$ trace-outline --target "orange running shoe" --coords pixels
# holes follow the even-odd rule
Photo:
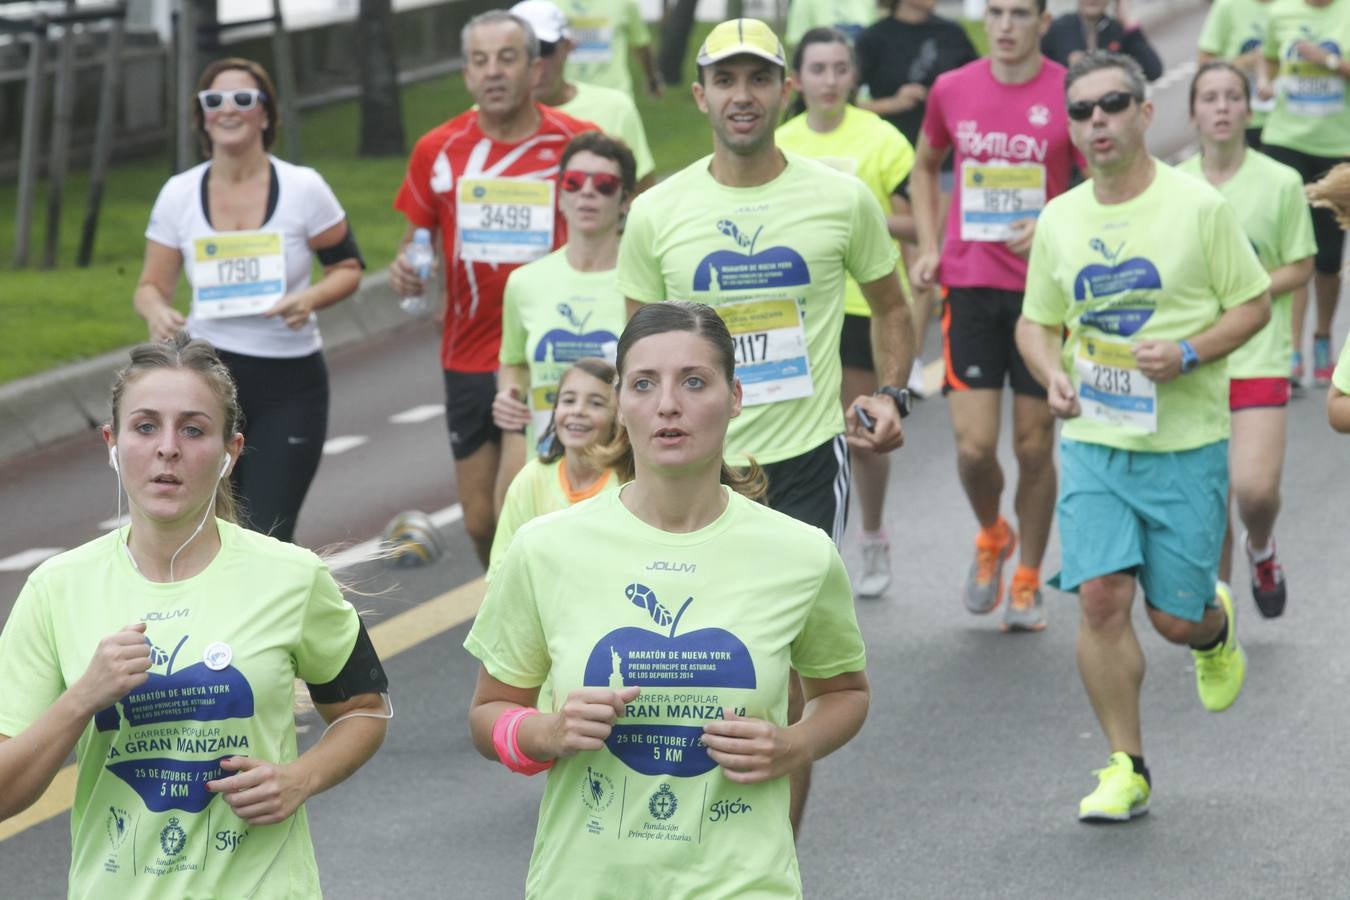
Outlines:
[[[965,606],[973,614],[987,614],[996,609],[1002,599],[1003,585],[1003,567],[1016,548],[1016,534],[1004,520],[1000,519],[1004,536],[1001,541],[990,541],[982,530],[976,537],[976,557],[970,568],[965,588]]]

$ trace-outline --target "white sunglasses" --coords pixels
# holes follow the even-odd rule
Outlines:
[[[209,90],[199,92],[197,96],[200,104],[204,111],[216,111],[221,109],[227,101],[237,111],[248,111],[267,99],[266,92],[256,88],[246,88],[227,91]]]

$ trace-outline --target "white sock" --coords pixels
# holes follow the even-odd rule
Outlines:
[[[1251,560],[1256,563],[1264,562],[1274,555],[1275,550],[1273,539],[1265,548],[1258,550],[1253,547],[1248,539],[1246,543],[1247,552]]]
[[[874,532],[863,530],[861,536],[862,541],[870,543],[879,542],[888,542],[888,537],[884,527],[882,529]]]

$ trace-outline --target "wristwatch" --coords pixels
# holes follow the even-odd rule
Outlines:
[[[1200,361],[1198,355],[1190,342],[1186,340],[1181,340],[1179,344],[1182,353],[1181,368],[1182,373],[1188,373],[1192,371],[1199,365]]]
[[[901,418],[905,418],[909,415],[912,405],[910,392],[906,389],[887,385],[881,387],[874,392],[874,396],[886,396],[892,399]]]

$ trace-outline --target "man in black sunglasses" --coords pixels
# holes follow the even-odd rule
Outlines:
[[[1057,586],[1080,593],[1081,620],[1077,650],[1080,673],[1112,753],[1095,790],[1080,802],[1080,820],[1124,821],[1147,812],[1151,786],[1143,754],[1139,706],[1145,662],[1130,619],[1136,584],[1141,586],[1152,625],[1167,641],[1191,648],[1200,699],[1209,711],[1223,711],[1236,700],[1245,679],[1246,659],[1237,638],[1231,594],[1216,577],[1227,521],[1229,415],[1225,356],[1261,329],[1270,318],[1269,279],[1227,201],[1209,185],[1150,157],[1144,139],[1154,112],[1139,65],[1124,55],[1094,51],[1070,68],[1066,88],[1071,138],[1087,160],[1090,180],[1046,204],[1033,239],[1018,345],[1032,372],[1047,389],[1050,410],[1066,421],[1061,434],[1060,526],[1062,566]]]

